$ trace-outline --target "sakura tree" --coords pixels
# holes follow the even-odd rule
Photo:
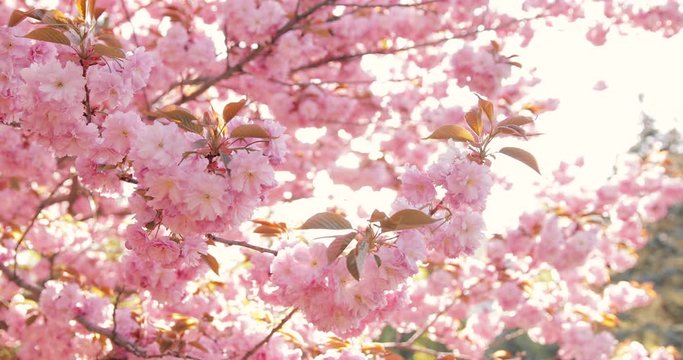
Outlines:
[[[512,5],[494,1],[252,0],[143,0],[9,1],[0,5],[0,108],[0,286],[0,358],[364,359],[421,356],[448,359],[480,359],[512,328],[543,344],[557,344],[562,359],[675,359],[669,348],[647,349],[640,343],[619,344],[609,330],[616,325],[616,313],[647,304],[655,294],[645,283],[609,283],[610,274],[633,267],[637,250],[644,245],[643,222],[663,218],[668,208],[683,199],[683,179],[667,169],[662,153],[626,160],[602,187],[587,190],[573,184],[573,172],[580,171],[581,161],[560,164],[558,170],[540,169],[533,155],[508,141],[534,141],[534,120],[556,106],[557,99],[531,97],[528,91],[540,81],[509,48],[527,45],[535,32],[564,21],[591,23],[584,37],[600,46],[609,31],[646,30],[673,37],[683,26],[682,7],[674,0],[646,5],[630,1],[525,0]],[[482,214],[493,186],[510,186],[494,164],[503,156],[520,161],[520,171],[553,173],[538,193],[539,210],[524,215],[505,234],[486,233]],[[328,201],[321,212],[304,205],[316,195],[315,180],[320,175],[346,187],[392,191],[393,199],[383,203],[342,204]],[[302,222],[286,223],[273,214],[293,203],[303,204]],[[452,105],[452,93],[467,91],[476,105]],[[496,359],[515,355],[495,351]]]

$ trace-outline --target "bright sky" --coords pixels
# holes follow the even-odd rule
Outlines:
[[[611,32],[605,45],[597,47],[585,40],[585,29],[572,23],[563,29],[551,28],[537,33],[530,46],[520,52],[522,64],[538,68],[536,73],[543,81],[533,92],[541,97],[554,97],[560,99],[558,111],[542,114],[537,121],[537,129],[544,134],[523,145],[537,157],[545,177],[563,161],[572,162],[582,155],[586,161],[580,177],[587,186],[598,186],[611,172],[616,159],[634,144],[640,131],[641,111],[645,111],[656,119],[656,126],[662,129],[682,129],[683,103],[679,87],[683,82],[683,36],[679,35],[665,40],[659,35],[641,32],[624,36]],[[527,189],[536,176],[511,160],[501,160],[494,165],[497,169],[506,174],[515,185],[512,191],[497,191],[490,200],[487,223],[490,231],[500,231],[503,225],[508,226],[513,223],[522,208],[533,208],[536,204]],[[598,80],[606,82],[607,89],[602,91],[592,90]],[[644,106],[638,102],[638,94],[644,94]]]
[[[536,68],[536,75],[544,80],[531,92],[538,98],[558,98],[561,104],[556,111],[542,114],[537,120],[537,128],[543,135],[519,145],[533,153],[537,158],[544,177],[540,177],[515,160],[499,157],[494,163],[495,172],[505,175],[515,186],[510,190],[494,189],[485,214],[489,233],[500,232],[513,225],[522,211],[538,208],[538,203],[534,198],[534,183],[550,175],[562,161],[573,163],[578,157],[584,157],[585,164],[577,179],[588,188],[598,187],[609,175],[619,155],[625,153],[637,140],[643,110],[657,119],[657,126],[663,129],[680,128],[680,119],[683,114],[683,101],[675,84],[683,84],[683,36],[665,39],[658,35],[639,32],[625,36],[613,32],[609,34],[607,43],[599,48],[585,40],[585,27],[579,24],[567,24],[561,27],[549,28],[539,31],[527,49],[504,49],[520,55],[519,59],[526,68]],[[352,211],[354,203],[368,204],[366,211],[372,211],[374,206],[386,210],[394,197],[391,191],[373,192],[367,188],[355,192],[340,186],[332,186],[327,178],[319,177],[316,181],[317,200],[308,202],[305,208],[298,204],[290,204],[275,212],[275,219],[285,215],[290,222],[302,221],[296,214],[313,214],[333,204]],[[593,89],[597,81],[604,81],[608,87],[601,92]],[[645,97],[644,106],[637,100],[641,92]],[[465,107],[473,104],[459,104]]]

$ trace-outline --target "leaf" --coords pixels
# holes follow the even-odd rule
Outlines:
[[[367,241],[361,241],[352,252],[349,253],[346,257],[346,261],[347,269],[354,278],[359,282],[365,259],[369,250],[369,245]]]
[[[93,47],[94,52],[101,56],[104,56],[117,59],[125,59],[126,57],[125,53],[119,48],[114,47],[102,44],[95,44]]]
[[[246,99],[243,99],[237,102],[233,102],[226,105],[223,110],[223,118],[226,124],[228,122],[233,118],[234,118],[245,105],[247,101]]]
[[[278,226],[266,225],[259,225],[259,226],[255,228],[253,232],[265,236],[276,236],[282,234],[283,230],[279,227]]]
[[[514,147],[505,147],[500,149],[500,153],[504,154],[517,160],[525,164],[531,168],[535,171],[540,175],[540,171],[536,160],[534,156],[530,153],[522,149]]]
[[[49,42],[66,45],[70,45],[70,41],[66,35],[59,31],[53,28],[49,27],[45,27],[37,29],[30,32],[23,37],[36,40]]]
[[[86,12],[87,0],[75,0],[76,6],[81,17],[86,18]]]
[[[387,215],[383,212],[376,210],[374,210],[370,218],[370,222],[375,222],[383,220],[387,218]]]
[[[357,264],[356,259],[356,255],[354,252],[350,252],[346,257],[346,263],[347,269],[352,276],[358,281],[360,280],[360,275]]]
[[[201,135],[203,134],[203,127],[196,123],[197,119],[193,114],[184,108],[173,105],[169,105],[152,114],[154,116],[163,117],[172,121],[185,130]]]
[[[525,116],[511,116],[502,121],[497,125],[500,126],[506,126],[510,125],[523,126],[528,124],[533,123],[533,119],[529,117]]]
[[[244,125],[240,125],[233,129],[231,133],[230,137],[235,138],[271,138],[270,134],[264,129],[258,125],[254,124],[246,124]]]
[[[215,257],[207,253],[208,254],[201,254],[202,259],[205,261],[210,268],[216,275],[220,275],[219,272],[220,267],[218,262]]]
[[[378,255],[374,254],[373,256],[376,264],[378,268],[381,267],[382,261],[380,257]]]
[[[412,229],[427,225],[435,222],[438,220],[433,218],[421,211],[413,209],[405,209],[399,211],[391,216],[388,220],[382,223],[382,227],[384,231],[391,231]]]
[[[494,119],[494,109],[493,104],[489,101],[482,98],[478,96],[478,105],[481,110],[486,114],[490,122],[493,123]]]
[[[30,13],[19,10],[14,10],[11,14],[9,19],[8,24],[9,27],[13,27],[22,22],[25,18],[29,16],[29,14]]]
[[[301,225],[300,229],[331,229],[336,230],[349,229],[353,229],[351,223],[343,217],[337,214],[329,212],[323,212],[314,215],[307,220]]]
[[[158,111],[164,117],[170,120],[187,121],[196,121],[197,119],[191,112],[181,107],[173,105],[169,105],[162,108]]]
[[[190,345],[202,351],[203,352],[207,353],[209,351],[197,340],[187,343]]]
[[[520,126],[509,124],[511,125],[502,126],[498,126],[498,130],[502,133],[519,137],[523,137],[526,138],[526,131]]]
[[[330,263],[337,259],[343,252],[350,243],[355,237],[358,234],[355,232],[351,232],[351,233],[335,237],[328,247],[326,253],[328,260]]]
[[[468,111],[465,115],[466,122],[467,122],[469,126],[477,135],[481,135],[482,134],[483,126],[480,112],[479,111],[471,110],[473,111]]]
[[[425,139],[435,139],[439,140],[448,139],[452,139],[456,141],[466,142],[474,142],[474,138],[470,132],[465,128],[461,126],[457,125],[444,125],[436,130],[429,136]]]

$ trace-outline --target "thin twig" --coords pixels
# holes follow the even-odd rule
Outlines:
[[[245,360],[252,356],[257,350],[268,342],[272,336],[284,326],[286,322],[290,320],[293,315],[298,311],[298,308],[293,308],[286,317],[282,319],[278,325],[274,328],[271,331],[268,335],[244,355],[241,359]]]
[[[277,256],[278,251],[271,249],[254,245],[248,243],[243,241],[231,240],[218,237],[212,234],[206,234],[207,239],[216,242],[222,243],[231,246],[239,246],[247,248],[263,253],[269,253]]]
[[[183,94],[175,103],[175,105],[180,105],[186,102],[194,100],[214,85],[221,81],[229,78],[235,74],[241,72],[244,66],[253,60],[276,43],[278,39],[291,30],[301,21],[314,13],[323,7],[337,2],[334,0],[323,0],[300,14],[294,16],[273,35],[268,42],[260,44],[237,63],[229,67],[222,73],[214,77],[210,78],[196,89],[187,95]]]
[[[52,199],[57,192],[66,181],[70,177],[65,177],[50,193],[47,198],[40,203],[33,216],[26,228],[17,242],[14,248],[13,263],[13,274],[16,275],[17,267],[17,256],[19,248],[34,225],[37,219],[44,209],[49,206],[53,204]]]
[[[487,31],[496,31],[507,27],[519,22],[528,21],[540,18],[544,16],[535,16],[537,17],[526,18],[513,20],[499,25],[495,27],[489,28],[471,30],[461,33],[434,40],[424,42],[400,48],[388,49],[380,49],[365,51],[357,53],[346,54],[324,57],[318,60],[295,68],[290,71],[290,74],[300,71],[319,67],[331,62],[344,62],[368,55],[389,55],[424,47],[439,45],[452,40],[465,38],[473,35]]]

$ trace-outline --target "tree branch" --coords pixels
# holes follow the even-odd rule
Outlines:
[[[282,319],[280,323],[274,328],[271,331],[267,336],[244,355],[241,359],[245,360],[252,356],[257,350],[268,342],[272,336],[284,326],[286,322],[290,320],[293,315],[298,311],[298,308],[293,308],[286,317]]]
[[[207,239],[216,242],[222,243],[231,246],[239,246],[247,248],[263,253],[269,253],[277,256],[278,251],[271,249],[258,246],[250,244],[246,242],[242,241],[231,240],[218,237],[212,234],[206,234]]]
[[[540,18],[545,16],[535,16],[537,17],[518,19],[501,24],[495,27],[482,29],[476,29],[453,35],[400,48],[390,49],[378,49],[365,51],[356,53],[328,56],[322,58],[316,61],[298,67],[291,70],[290,73],[291,74],[304,70],[315,68],[331,62],[344,62],[365,56],[366,55],[388,55],[395,54],[406,51],[419,48],[438,45],[447,42],[451,40],[465,38],[486,31],[494,31],[505,28],[511,25],[519,22],[528,21]]]
[[[313,14],[321,8],[335,3],[337,0],[324,0],[311,7],[305,11],[293,17],[272,36],[270,40],[262,44],[258,44],[258,46],[250,52],[236,64],[227,68],[224,72],[214,77],[208,79],[196,89],[187,95],[183,95],[173,104],[180,105],[186,102],[194,100],[214,85],[221,81],[229,78],[235,74],[241,72],[244,66],[253,60],[266,50],[275,44],[279,38],[291,30],[302,20]]]

